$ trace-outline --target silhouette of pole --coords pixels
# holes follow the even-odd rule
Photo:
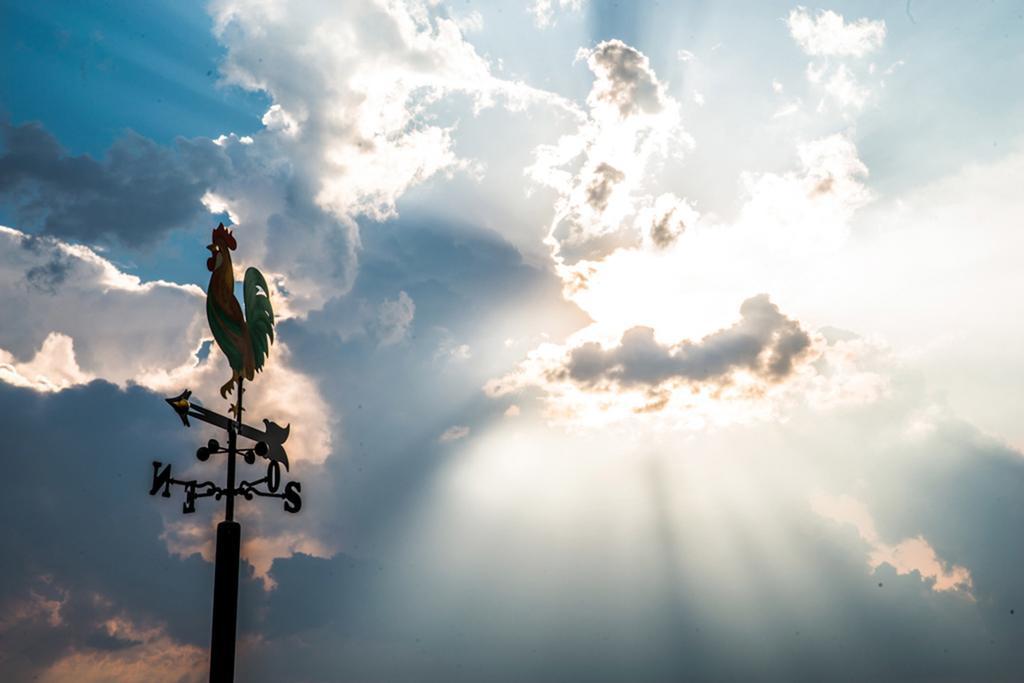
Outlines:
[[[227,445],[223,448],[215,438],[196,450],[196,459],[206,463],[213,455],[228,455],[226,488],[210,481],[174,478],[170,464],[153,461],[151,495],[170,498],[173,485],[183,487],[185,494],[181,512],[188,514],[196,512],[196,501],[212,496],[218,501],[225,497],[225,519],[217,525],[214,578],[213,611],[210,654],[210,683],[233,683],[237,622],[241,528],[234,518],[234,506],[237,495],[249,501],[257,497],[281,499],[285,513],[298,513],[302,508],[301,485],[298,481],[281,482],[281,467],[288,469],[289,461],[284,446],[290,431],[290,426],[283,427],[270,420],[263,420],[266,430],[260,430],[242,422],[243,380],[237,379],[238,396],[231,415],[223,415],[190,402],[191,392],[187,389],[177,396],[165,399],[186,428],[191,418],[227,431]],[[254,465],[258,457],[267,460],[266,475],[258,479],[238,481],[237,462],[239,455],[247,465]],[[239,437],[256,443],[251,447],[239,445]]]
[[[241,429],[243,382],[241,376],[238,380],[238,390],[235,420],[228,428],[227,492],[226,497],[225,520],[218,523],[215,560],[215,574],[210,663],[210,683],[233,683],[237,618],[240,553],[240,524],[234,521],[234,499],[237,432]]]
[[[184,489],[183,514],[195,513],[197,500],[212,497],[218,502],[225,496],[225,518],[217,525],[210,658],[210,683],[233,683],[234,674],[240,559],[240,525],[235,520],[236,495],[250,502],[256,497],[279,499],[286,513],[297,514],[302,507],[301,484],[297,481],[282,482],[281,469],[289,470],[289,459],[283,444],[288,440],[291,424],[283,426],[263,418],[264,430],[242,422],[244,375],[251,380],[263,367],[274,339],[274,314],[270,299],[270,286],[257,268],[251,266],[245,270],[243,285],[244,317],[239,300],[234,295],[235,282],[231,254],[238,246],[234,234],[221,223],[212,232],[206,265],[211,274],[206,299],[207,317],[214,340],[231,365],[232,377],[218,391],[223,398],[237,386],[236,404],[232,406],[233,414],[223,415],[191,401],[192,392],[186,387],[179,395],[165,399],[185,428],[190,427],[190,418],[228,432],[226,449],[213,437],[195,451],[196,460],[206,463],[214,455],[227,455],[226,487],[215,482],[173,477],[171,464],[153,461],[151,495],[169,499],[173,485]],[[254,465],[259,457],[266,460],[266,476],[251,480],[236,471],[238,455],[249,465]],[[249,448],[239,438],[254,442]]]

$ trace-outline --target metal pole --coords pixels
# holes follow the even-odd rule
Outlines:
[[[224,521],[218,524],[216,548],[214,598],[210,666],[210,683],[233,683],[238,591],[240,536],[240,525],[233,521]]]
[[[226,521],[234,521],[235,474],[237,433],[241,426],[243,391],[243,380],[240,376],[238,379],[235,423],[228,428],[228,436],[227,490],[226,513]]]
[[[243,388],[243,379],[239,377],[235,422],[228,428],[228,451],[226,520],[218,524],[215,563],[215,575],[210,664],[210,683],[233,683],[237,618],[240,545],[240,526],[234,519],[236,440],[237,432],[241,425]]]

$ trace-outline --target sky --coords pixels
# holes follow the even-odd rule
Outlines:
[[[1024,369],[1023,238],[1024,9],[1016,2],[692,2],[356,0],[214,0],[208,3],[109,1],[0,4],[0,400],[5,488],[0,504],[0,679],[48,681],[201,681],[207,676],[215,526],[224,509],[209,498],[183,516],[179,500],[148,496],[154,459],[199,479],[220,477],[219,465],[191,457],[213,432],[181,426],[162,400],[187,388],[208,408],[228,411],[216,391],[231,373],[206,324],[207,244],[220,221],[234,230],[236,273],[255,265],[266,275],[278,325],[266,368],[246,389],[246,419],[291,424],[288,478],[302,482],[303,509],[289,516],[273,500],[238,501],[242,540],[237,679],[248,681],[1009,681],[1024,678],[1024,542]]]

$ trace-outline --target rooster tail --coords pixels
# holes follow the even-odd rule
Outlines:
[[[246,270],[244,277],[243,292],[245,307],[246,322],[253,352],[254,367],[256,371],[261,371],[269,352],[269,348],[274,340],[274,314],[269,295],[269,288],[261,272],[252,266]]]

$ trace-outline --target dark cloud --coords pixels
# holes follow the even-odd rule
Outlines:
[[[587,201],[596,212],[603,212],[606,208],[611,195],[616,185],[625,179],[625,173],[607,163],[601,162],[594,170],[591,181],[586,190]]]
[[[70,259],[56,253],[50,260],[43,264],[31,267],[26,271],[25,278],[29,286],[37,291],[51,295],[56,294],[58,288],[67,278],[69,274],[73,269],[73,264]]]
[[[61,251],[57,240],[51,237],[23,234],[16,240],[22,249],[40,259],[46,260],[28,268],[25,272],[25,280],[30,289],[41,293],[53,295],[75,270],[75,261]]]
[[[650,227],[650,236],[653,243],[660,248],[666,248],[676,241],[686,228],[685,222],[676,215],[677,209],[673,207],[655,218]]]
[[[858,436],[836,445],[835,426],[845,435],[852,415],[825,420],[809,442],[806,428],[756,430],[714,457],[729,459],[759,490],[751,510],[714,496],[694,495],[692,476],[702,476],[683,463],[709,455],[691,442],[679,458],[647,459],[639,452],[624,453],[641,473],[634,511],[645,519],[635,538],[608,535],[604,521],[626,524],[620,498],[633,482],[616,480],[593,496],[585,511],[597,518],[588,522],[563,510],[572,532],[547,534],[543,522],[529,534],[529,515],[493,516],[474,502],[446,500],[456,507],[437,529],[409,519],[423,543],[407,537],[380,552],[387,560],[296,556],[276,561],[272,573],[280,588],[269,598],[265,630],[271,638],[241,655],[246,680],[530,681],[905,680],[1008,680],[1024,661],[1016,645],[1024,627],[1009,611],[1020,599],[1016,534],[1024,516],[1010,493],[1022,485],[1024,468],[1019,454],[994,444],[962,425],[949,424],[910,449],[893,441],[879,448],[877,434],[889,435],[904,416],[901,406],[886,402],[852,416]],[[956,592],[936,592],[917,572],[899,574],[889,565],[868,569],[867,549],[854,530],[810,513],[803,488],[780,485],[777,458],[788,446],[802,475],[818,476],[844,466],[843,482],[862,477],[871,487],[863,492],[887,539],[924,533],[975,573],[975,599]],[[580,436],[574,447],[600,453],[599,437]],[[893,477],[892,462],[911,468],[922,479]],[[601,464],[576,459],[572,471],[583,475]],[[559,446],[536,445],[545,456],[558,457]],[[906,501],[914,507],[907,515],[898,506]],[[951,493],[957,508],[942,504]]]
[[[589,62],[592,69],[599,78],[594,87],[594,97],[600,102],[604,102],[617,107],[621,116],[625,117],[637,113],[655,114],[664,108],[664,99],[662,88],[650,66],[649,60],[643,53],[618,39],[603,42],[597,45],[590,54]]]
[[[175,515],[178,502],[148,496],[153,459],[171,462],[179,472],[191,463],[198,432],[183,430],[157,395],[135,387],[124,392],[107,383],[98,382],[53,394],[41,394],[0,383],[0,418],[5,458],[0,513],[7,522],[0,526],[0,614],[0,667],[6,680],[25,680],[72,652],[107,652],[132,647],[133,641],[110,635],[104,624],[113,617],[127,617],[140,627],[162,626],[174,641],[204,647],[208,644],[213,567],[197,556],[182,560],[170,555],[161,539],[164,511]],[[46,612],[34,615],[26,607],[43,601],[59,601],[58,620]],[[261,592],[243,566],[243,590],[253,604]],[[245,613],[242,629],[251,627],[251,617]]]
[[[601,261],[617,249],[625,249],[637,247],[640,243],[637,231],[628,225],[623,225],[613,230],[596,234],[591,230],[592,224],[589,217],[585,217],[574,209],[569,211],[556,227],[554,235],[559,241],[559,256],[565,263],[576,265],[582,260]]]
[[[342,341],[334,330],[348,297],[280,328],[297,364],[316,376],[341,423],[324,478],[295,472],[311,492],[296,529],[324,523],[346,551],[328,559],[299,554],[275,561],[270,573],[278,587],[268,595],[246,576],[242,588],[242,634],[237,678],[248,681],[575,681],[1011,680],[1024,664],[1019,646],[1024,623],[1008,612],[1024,601],[1015,572],[1024,551],[1017,539],[1024,514],[1016,493],[1024,484],[1024,459],[962,425],[948,424],[908,447],[903,430],[917,399],[899,397],[841,413],[795,415],[792,423],[708,434],[716,461],[727,459],[753,498],[699,494],[701,439],[649,460],[642,450],[599,458],[605,433],[530,442],[552,469],[540,467],[515,508],[489,507],[502,488],[517,485],[495,475],[486,503],[443,486],[445,470],[461,463],[433,437],[450,424],[469,424],[480,434],[503,407],[480,398],[482,381],[514,363],[522,350],[504,351],[503,339],[524,332],[551,331],[554,339],[580,326],[553,273],[531,266],[498,237],[409,216],[367,232],[362,270],[350,296],[358,302],[392,300],[403,290],[417,303],[408,343],[381,347],[369,336]],[[0,618],[0,666],[6,680],[25,680],[69,652],[117,653],[141,646],[102,627],[112,615],[164,626],[176,641],[205,646],[209,636],[210,564],[170,556],[163,545],[161,513],[177,503],[148,497],[149,460],[188,463],[198,434],[179,425],[157,395],[96,383],[48,396],[0,385],[6,480],[0,511],[9,522],[0,529],[0,608],[6,616],[32,595],[63,602],[58,626],[41,616],[9,626]],[[886,543],[923,533],[943,559],[971,569],[975,599],[934,591],[920,575],[867,567],[868,550],[855,531],[810,513],[805,488],[783,484],[794,469],[834,492],[856,486]],[[766,376],[785,371],[802,332],[763,296],[745,302],[740,323],[689,345],[691,356],[753,363]],[[472,361],[455,365],[435,355],[446,334],[473,347]],[[563,486],[575,477],[609,487],[555,494],[545,477]],[[626,480],[590,477],[611,460],[628,465]],[[533,506],[564,495],[569,499],[554,518],[536,513]]]
[[[130,131],[115,142],[102,159],[69,154],[50,133],[37,123],[15,125],[0,120],[4,148],[0,158],[0,199],[11,207],[20,226],[33,228],[62,238],[92,243],[113,240],[136,247],[158,240],[170,230],[191,226],[202,218],[208,220],[208,212],[199,200],[225,167],[226,161],[220,149],[211,140],[178,138],[174,148],[166,148]]]
[[[442,460],[430,457],[436,451],[443,451],[436,438],[453,424],[472,426],[501,414],[505,406],[483,398],[481,387],[492,377],[502,374],[519,360],[525,344],[507,347],[506,340],[522,341],[546,333],[556,340],[587,324],[586,316],[561,296],[562,284],[555,274],[527,263],[516,249],[496,233],[407,211],[399,220],[366,228],[360,268],[353,290],[301,321],[287,321],[280,332],[292,351],[292,363],[301,371],[320,379],[320,390],[344,423],[343,456],[328,462],[337,470],[339,516],[344,514],[363,535],[401,517],[408,501],[414,498]],[[416,308],[403,343],[383,346],[371,327],[367,334],[350,333],[363,324],[365,308],[400,299],[404,291]],[[455,359],[444,350],[464,344],[469,347],[470,360]]]
[[[744,301],[740,309],[741,319],[733,326],[717,331],[696,342],[687,341],[667,346],[656,342],[653,328],[635,327],[625,332],[619,346],[607,350],[595,343],[588,343],[572,350],[564,371],[574,380],[588,384],[611,380],[627,386],[640,384],[655,385],[670,379],[677,379],[694,382],[721,381],[735,370],[746,369],[770,381],[780,380],[790,373],[794,363],[810,346],[810,338],[797,322],[784,316],[764,293]]]

